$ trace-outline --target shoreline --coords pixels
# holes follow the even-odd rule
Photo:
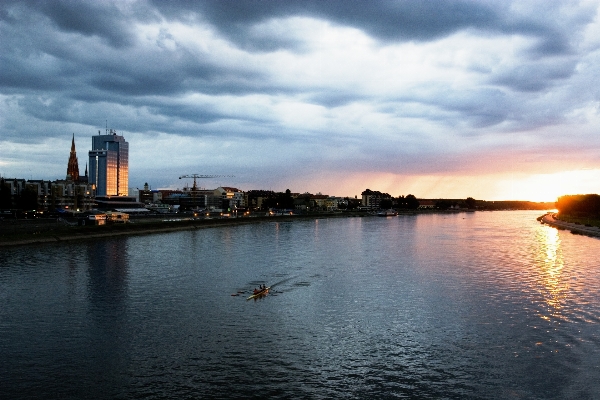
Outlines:
[[[600,238],[600,228],[596,227],[591,227],[587,226],[563,221],[555,217],[556,213],[547,213],[542,216],[538,218],[538,221],[560,230],[570,230],[571,233],[576,234],[598,238]]]
[[[289,222],[297,220],[306,220],[330,218],[340,218],[365,217],[369,215],[328,213],[329,214],[268,216],[237,218],[215,219],[194,219],[175,221],[154,220],[150,221],[137,221],[124,224],[114,224],[99,226],[95,225],[79,226],[67,226],[63,225],[43,231],[30,233],[6,234],[0,236],[0,247],[22,246],[71,241],[122,236],[145,235],[159,233],[165,233],[213,228],[218,227],[234,226],[270,222]]]
[[[186,219],[175,221],[164,220],[159,216],[150,220],[137,220],[124,224],[74,226],[70,224],[53,221],[35,220],[21,221],[10,226],[6,225],[0,227],[0,248],[81,240],[122,236],[143,235],[220,227],[272,222],[289,222],[299,220],[311,220],[333,218],[362,218],[375,216],[374,214],[365,212],[324,212],[315,214],[295,215],[254,216],[250,217],[215,219]],[[458,213],[467,211],[414,210],[406,210],[398,215],[413,215],[437,213]],[[33,229],[17,232],[18,224],[31,224]],[[576,227],[564,228],[574,230],[580,228]],[[600,230],[596,236],[600,237]],[[551,222],[546,222],[551,226]]]

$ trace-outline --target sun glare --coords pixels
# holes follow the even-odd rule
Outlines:
[[[502,199],[509,200],[524,200],[540,202],[546,201],[549,202],[556,201],[559,196],[570,194],[581,194],[596,193],[600,192],[600,170],[585,170],[567,171],[550,174],[541,174],[533,175],[520,179],[509,179],[501,180],[498,185],[498,192]]]
[[[552,317],[560,317],[562,307],[565,300],[568,289],[568,281],[563,276],[563,270],[564,264],[561,247],[560,237],[558,230],[544,226],[540,226],[537,232],[537,239],[539,247],[536,253],[538,271],[538,275],[535,284],[535,288],[540,291],[543,296],[547,307],[540,313],[540,317],[549,321]]]

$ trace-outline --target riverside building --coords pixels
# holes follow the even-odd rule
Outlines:
[[[124,137],[116,134],[116,131],[111,129],[105,135],[101,135],[99,131],[97,136],[92,136],[92,150],[89,151],[89,181],[95,188],[96,196],[128,196],[128,152],[129,144],[125,141]]]

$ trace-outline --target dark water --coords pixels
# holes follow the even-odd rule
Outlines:
[[[0,250],[0,398],[179,398],[390,398],[599,399],[600,391],[600,241],[543,226],[535,221],[540,212],[497,212],[315,220],[216,228],[198,231],[6,249]],[[239,291],[248,291],[261,283],[275,284],[275,293],[257,301],[246,301],[247,294],[231,296]]]

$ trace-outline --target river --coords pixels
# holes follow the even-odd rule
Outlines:
[[[599,399],[600,391],[600,240],[560,231],[536,222],[540,212],[510,211],[358,218],[338,218],[288,222],[271,222],[160,234],[100,239],[0,249],[0,398],[123,399],[201,398],[360,399],[372,398],[521,399]],[[271,294],[258,300],[245,300],[252,289],[263,283],[273,286]]]

